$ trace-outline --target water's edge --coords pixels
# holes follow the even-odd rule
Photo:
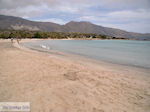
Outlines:
[[[109,66],[111,66],[111,68],[120,69],[122,68],[123,69],[126,71],[130,70],[129,69],[137,71],[142,71],[142,73],[144,73],[149,74],[150,72],[149,68],[137,66],[133,66],[125,64],[116,63],[110,62],[112,61],[97,60],[86,56],[75,54],[68,53],[61,51],[57,50],[53,50],[49,48],[42,48],[45,46],[41,47],[37,46],[32,46],[33,43],[31,42],[25,42],[27,43],[22,43],[21,45],[30,49],[42,52],[44,52],[56,55],[63,56],[69,58],[76,59],[76,60],[80,59],[86,61],[84,60],[92,62],[93,64],[93,62],[100,65],[102,64],[108,67]],[[35,41],[34,43],[36,43]]]

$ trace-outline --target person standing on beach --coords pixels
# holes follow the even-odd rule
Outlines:
[[[21,38],[17,38],[17,43],[19,44],[21,40]]]
[[[10,34],[11,41],[13,44],[14,37],[19,45],[19,43],[20,39],[21,41],[21,36],[19,32],[15,31]]]
[[[11,38],[11,42],[13,45],[13,38]]]
[[[17,37],[17,42],[19,45],[19,39]]]
[[[16,36],[14,32],[12,32],[9,37],[11,38],[11,43],[14,43],[14,38],[15,40]]]

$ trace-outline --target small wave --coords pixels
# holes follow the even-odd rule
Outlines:
[[[40,45],[42,48],[50,50],[49,49],[51,48],[49,46],[41,45]]]

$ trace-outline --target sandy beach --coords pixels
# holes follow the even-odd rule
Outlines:
[[[83,60],[79,62],[74,60],[63,58],[53,54],[44,53],[27,49],[22,47],[15,43],[13,45],[7,40],[0,40],[0,102],[31,102],[31,112],[150,112],[150,76],[142,74],[142,72],[135,71],[131,71],[123,72],[121,70],[117,72],[109,67],[101,65],[95,65],[85,64]],[[26,42],[30,40],[22,40]]]

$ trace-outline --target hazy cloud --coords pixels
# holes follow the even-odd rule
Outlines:
[[[51,19],[46,19],[34,20],[37,21],[50,22],[57,23],[62,25],[66,23],[67,23],[67,22],[61,19],[55,18],[49,18]]]

